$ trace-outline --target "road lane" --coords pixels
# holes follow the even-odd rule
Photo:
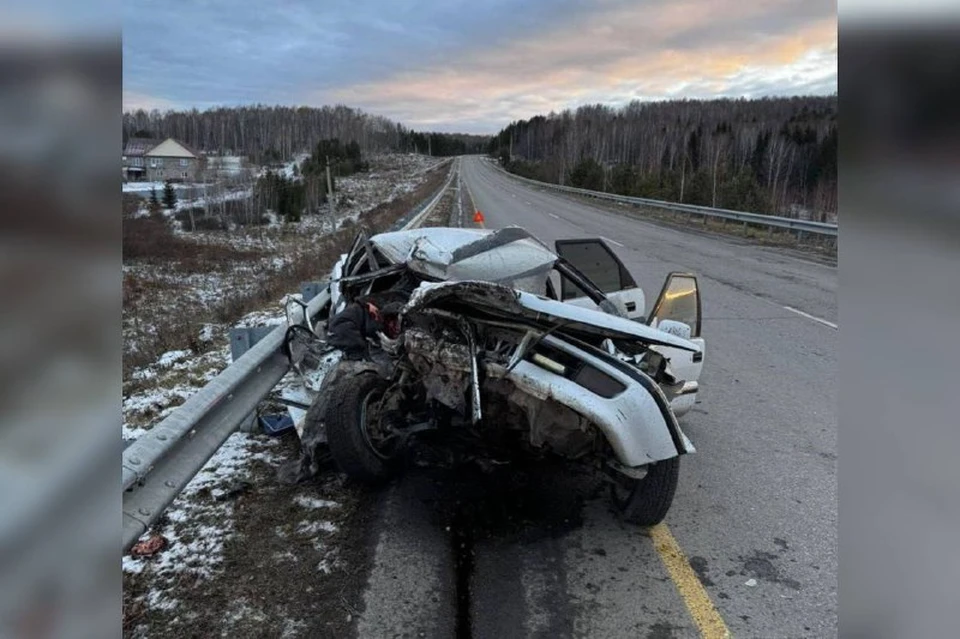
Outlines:
[[[825,323],[837,323],[837,269],[775,248],[756,246],[746,241],[665,227],[611,212],[511,180],[477,157],[463,160],[463,180],[489,228],[520,224],[545,241],[578,237],[606,237],[647,294],[648,310],[669,271],[691,271],[699,274],[704,308],[705,365],[699,403],[682,423],[699,452],[683,460],[680,485],[667,523],[720,613],[735,637],[823,637],[836,635],[837,573],[836,532],[836,330]],[[525,595],[514,599],[518,617],[526,616],[524,629],[551,628],[582,636],[695,636],[699,635],[666,571],[656,560],[649,538],[613,518],[599,496],[584,497],[581,524],[550,540],[551,549],[539,543],[477,545],[473,580],[474,628],[496,611],[480,608],[480,602],[493,600],[501,582],[517,581]],[[537,584],[556,584],[562,572],[564,593],[554,593],[552,608],[537,593]],[[537,561],[537,557],[557,557],[560,561]],[[499,619],[510,619],[511,613],[501,611]],[[572,616],[572,623],[554,621]],[[513,560],[504,567],[504,554]]]

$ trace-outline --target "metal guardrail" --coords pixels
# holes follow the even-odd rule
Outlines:
[[[287,327],[280,324],[167,417],[127,447],[122,455],[122,548],[125,552],[156,520],[227,439],[256,408],[289,370],[288,358],[280,351]],[[394,225],[396,231],[413,228],[421,223],[440,199],[452,180],[455,170],[451,170],[448,178],[438,190]],[[315,318],[329,301],[329,292],[325,289],[310,300],[305,311]],[[298,308],[291,313],[293,321],[301,321],[304,312]],[[460,166],[456,159],[451,168]]]
[[[613,194],[543,182],[516,175],[507,171],[497,164],[493,163],[496,168],[512,178],[543,188],[580,195],[593,198],[640,206],[659,208],[676,212],[702,216],[705,221],[709,218],[738,222],[743,224],[785,229],[796,232],[801,239],[804,233],[813,235],[838,237],[838,225],[790,218],[686,204]]]
[[[451,185],[454,176],[459,170],[460,162],[460,158],[453,158],[451,165],[451,170],[446,180],[431,197],[429,197],[411,211],[402,217],[398,221],[395,225],[395,230],[404,230],[415,227],[422,223],[432,209],[439,201],[448,187]]]

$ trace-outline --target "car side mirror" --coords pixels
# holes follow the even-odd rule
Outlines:
[[[691,339],[692,328],[689,324],[675,320],[664,319],[658,323],[656,327],[657,329],[684,339]]]

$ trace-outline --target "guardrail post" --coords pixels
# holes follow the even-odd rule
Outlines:
[[[230,329],[231,358],[234,363],[238,359],[258,342],[264,338],[277,328],[276,326],[259,326],[255,327],[235,327]],[[260,431],[255,411],[244,417],[238,427],[239,431],[247,433],[255,433]]]
[[[800,243],[802,242],[804,236],[804,232],[803,231],[798,229],[797,234],[797,242]]]
[[[276,325],[271,326],[245,327],[237,327],[231,328],[229,332],[231,352],[231,360],[236,361],[259,341],[276,329]]]

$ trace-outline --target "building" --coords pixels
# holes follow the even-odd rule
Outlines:
[[[160,141],[146,138],[130,138],[124,148],[122,159],[124,180],[162,182],[167,180],[178,181],[195,181],[201,168],[202,158],[199,154],[183,143],[171,138]]]

